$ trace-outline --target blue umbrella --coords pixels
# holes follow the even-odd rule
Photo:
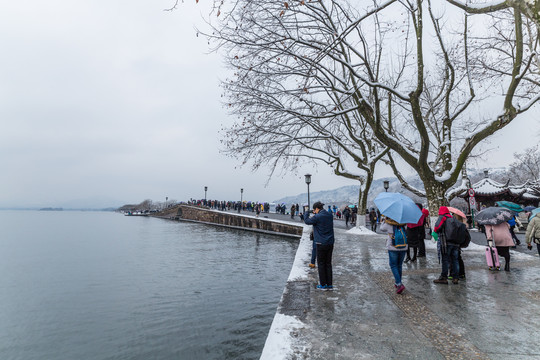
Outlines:
[[[531,215],[529,217],[529,223],[532,219],[532,218],[536,216],[540,211],[540,207],[538,208],[536,208],[531,211]]]
[[[532,211],[533,210],[537,208],[534,206],[526,206],[523,210],[523,211],[528,212]]]
[[[374,199],[374,203],[382,214],[401,224],[408,223],[417,223],[422,215],[422,212],[412,199],[400,193],[386,192],[382,192]]]
[[[496,203],[499,207],[503,207],[510,210],[515,212],[518,213],[522,211],[524,211],[523,210],[520,205],[517,204],[509,201],[497,201]]]

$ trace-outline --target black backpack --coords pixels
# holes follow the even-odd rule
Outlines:
[[[459,222],[452,217],[449,217],[445,220],[444,225],[444,232],[445,238],[447,243],[460,244],[461,240],[459,234],[459,227]]]
[[[462,248],[466,248],[469,246],[471,239],[471,237],[469,232],[465,224],[461,223],[459,227],[459,236],[462,240],[460,244],[461,249]]]
[[[460,245],[461,248],[465,248],[469,246],[471,239],[470,235],[467,229],[465,224],[453,218],[448,218],[445,222],[445,234],[447,242],[455,244]]]

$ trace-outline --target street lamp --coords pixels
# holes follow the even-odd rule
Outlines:
[[[240,190],[241,194],[241,199],[238,209],[238,213],[240,213],[243,206],[243,190],[245,189],[241,188]]]
[[[476,205],[474,198],[474,190],[472,189],[472,185],[470,180],[469,177],[466,177],[466,184],[468,195],[468,201],[467,201],[469,209],[469,213],[471,217],[471,221],[470,228],[474,227],[474,212]],[[470,206],[472,202],[473,206]]]
[[[207,202],[207,193],[208,187],[206,186],[204,187],[205,195],[205,206]]]
[[[311,182],[311,174],[305,174],[305,181],[307,185],[308,190],[307,195],[308,193],[308,212],[310,209],[310,195],[309,186]]]
[[[386,192],[388,191],[389,186],[389,182],[390,181],[387,180],[383,181],[383,185]]]
[[[168,197],[166,197],[165,208],[167,208],[167,205]]]

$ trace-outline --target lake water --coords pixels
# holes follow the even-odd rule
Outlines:
[[[110,212],[42,211],[0,211],[0,359],[258,359],[262,349],[295,256],[298,240],[192,223],[177,222],[145,217],[128,217]]]

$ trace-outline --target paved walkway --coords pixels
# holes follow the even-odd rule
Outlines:
[[[316,290],[317,270],[308,268],[311,245],[305,234],[300,243],[299,249],[261,359],[506,359],[540,359],[540,260],[535,252],[512,252],[511,271],[489,271],[486,266],[483,247],[473,245],[463,252],[467,279],[457,284],[439,285],[432,282],[441,272],[434,246],[429,246],[426,257],[412,264],[404,265],[405,292],[400,295],[395,294],[383,235],[355,235],[348,233],[336,222],[336,241],[333,259],[335,292]]]

